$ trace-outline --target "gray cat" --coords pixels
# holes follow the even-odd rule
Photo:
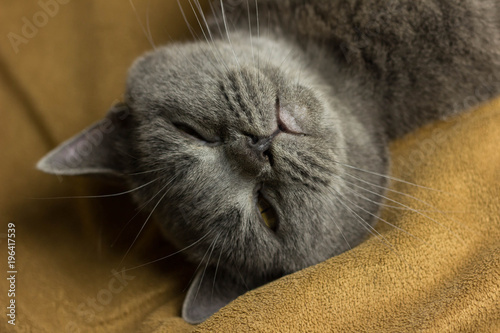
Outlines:
[[[184,320],[197,324],[246,291],[339,254],[358,244],[374,225],[388,181],[388,141],[431,121],[449,116],[495,96],[500,92],[500,3],[495,0],[396,0],[392,1],[262,0],[213,4],[210,19],[197,12],[203,40],[161,47],[141,57],[130,69],[124,101],[111,109],[105,118],[50,152],[37,166],[41,170],[58,175],[109,174],[120,176],[134,189],[135,199],[154,213],[167,238],[186,254],[200,268],[187,294],[183,308]]]

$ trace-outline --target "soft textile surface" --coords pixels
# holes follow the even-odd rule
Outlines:
[[[392,175],[426,188],[394,180],[387,205],[398,206],[394,201],[403,202],[399,209],[385,207],[376,230],[380,233],[351,251],[313,267],[281,279],[244,295],[195,328],[179,318],[182,299],[194,269],[178,255],[128,271],[122,271],[174,252],[159,236],[151,221],[132,249],[124,256],[147,215],[141,213],[127,224],[137,211],[127,195],[100,199],[43,199],[39,198],[117,193],[124,189],[101,180],[57,177],[42,174],[34,169],[35,162],[57,144],[101,117],[120,96],[127,68],[136,56],[151,48],[128,1],[64,1],[43,20],[41,3],[4,0],[0,6],[0,109],[2,128],[0,132],[0,257],[3,272],[7,272],[7,222],[16,224],[16,327],[10,326],[4,313],[0,331],[47,332],[223,332],[368,331],[491,332],[500,330],[500,98],[455,120],[431,125],[393,144],[394,162]],[[150,25],[154,41],[158,44],[187,37],[186,28],[175,1],[150,1]],[[1,279],[0,304],[4,309],[9,304],[7,280]],[[138,15],[145,24],[148,2],[136,3]],[[13,45],[11,32],[24,39]],[[22,27],[38,19],[35,30]]]

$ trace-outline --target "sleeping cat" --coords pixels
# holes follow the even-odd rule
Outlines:
[[[447,117],[495,96],[500,92],[500,3],[495,0],[474,1],[402,0],[387,1],[271,0],[247,1],[236,0],[213,4],[210,18],[197,10],[201,40],[160,47],[138,59],[129,71],[124,101],[113,107],[105,118],[59,146],[39,162],[38,169],[58,175],[111,174],[122,178],[132,187],[136,202],[154,214],[169,240],[185,253],[189,260],[199,265],[199,270],[190,287],[183,306],[183,318],[190,323],[199,323],[243,293],[282,276],[320,262],[356,246],[373,228],[388,182],[389,153],[387,142],[431,121]]]

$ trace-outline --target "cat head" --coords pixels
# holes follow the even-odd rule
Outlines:
[[[232,42],[172,44],[144,55],[130,69],[124,101],[111,109],[105,118],[61,145],[39,162],[38,169],[58,175],[111,174],[124,178],[134,190],[135,199],[153,212],[168,239],[181,249],[200,268],[187,294],[182,316],[191,323],[200,322],[241,294],[267,282],[324,260],[359,243],[377,209],[383,178],[374,175],[386,171],[385,146],[375,143],[376,126],[359,118],[355,112],[356,104],[346,100],[347,93],[334,90],[308,56],[287,43],[261,37],[249,42],[247,37],[234,35]],[[375,174],[360,177],[370,183],[360,183],[358,168],[369,168]],[[355,186],[371,189],[372,194]]]

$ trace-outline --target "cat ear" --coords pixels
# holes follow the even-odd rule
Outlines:
[[[201,269],[196,275],[189,289],[183,304],[182,312],[182,316],[185,321],[191,324],[198,324],[209,318],[213,314],[239,296],[245,293],[248,289],[244,287],[244,283],[235,280],[220,269],[216,271],[212,266],[205,269]]]
[[[123,151],[126,146],[126,139],[129,133],[130,125],[130,113],[127,106],[120,103],[111,108],[106,117],[92,125],[80,133],[69,139],[61,144],[49,153],[37,163],[37,168],[42,171],[53,174],[60,175],[106,174],[117,175],[123,175],[125,172],[125,155]]]

